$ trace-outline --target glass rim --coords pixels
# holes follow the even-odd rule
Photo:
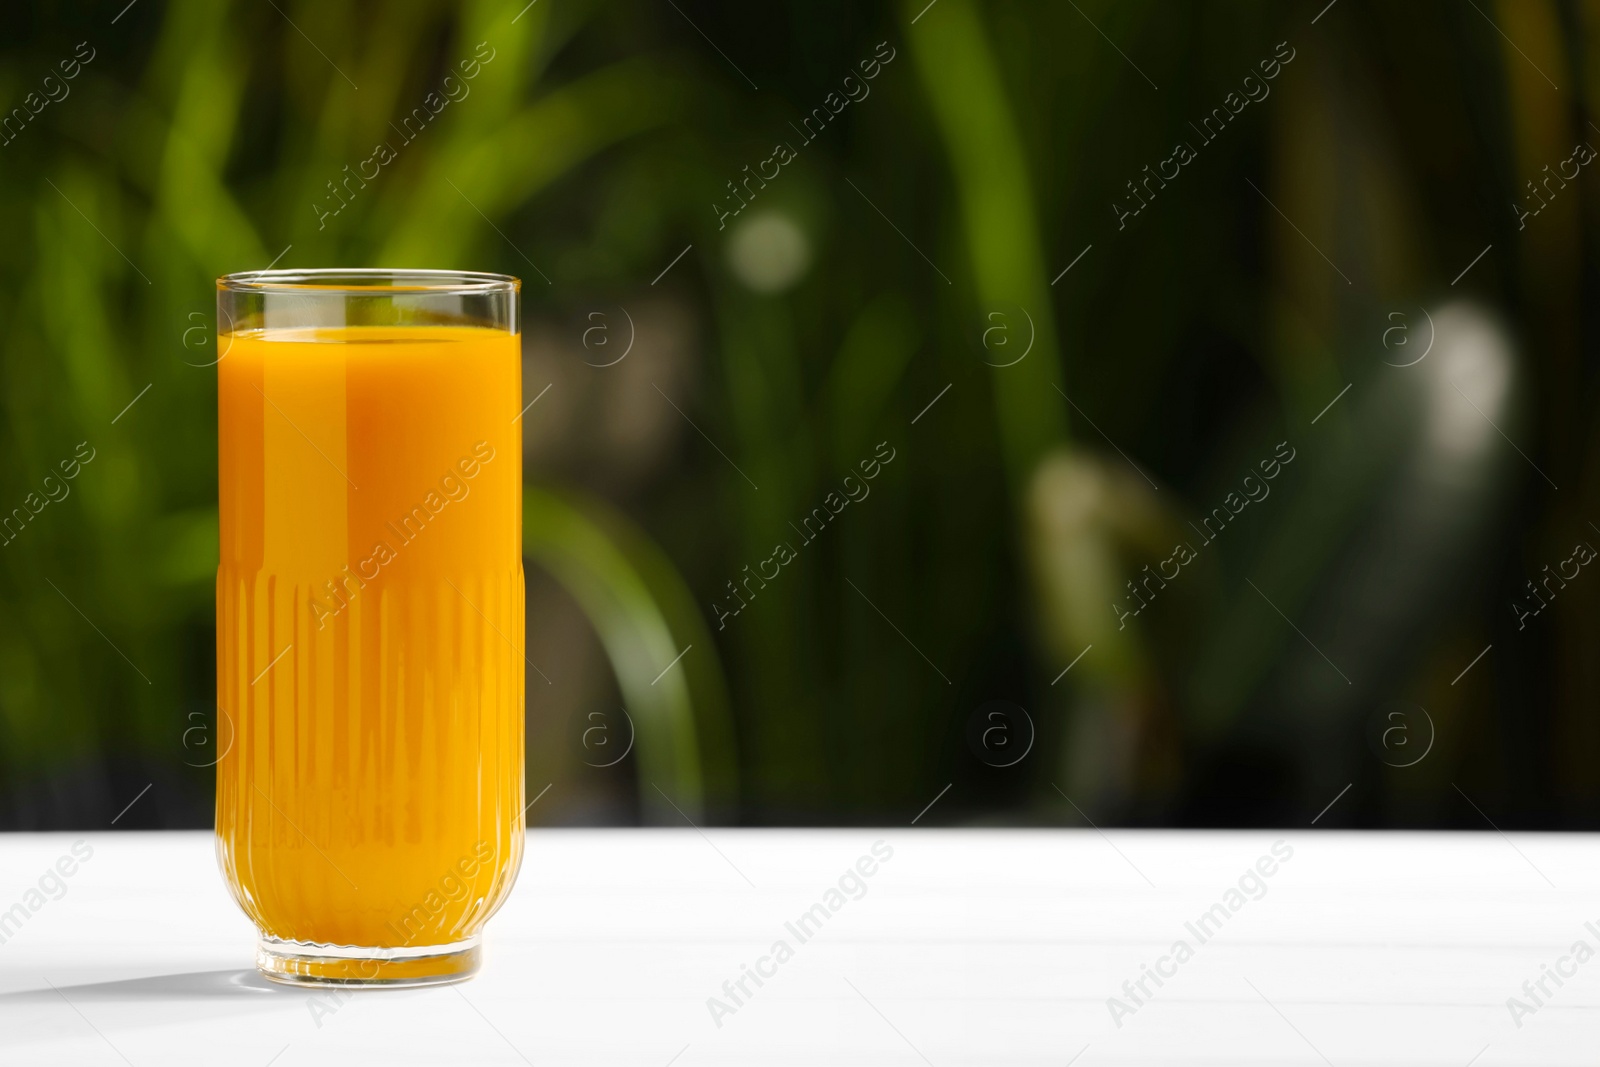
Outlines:
[[[515,276],[485,272],[402,268],[311,268],[245,271],[222,275],[216,282],[218,291],[338,296],[346,295],[419,294],[483,294],[520,292],[522,282]]]

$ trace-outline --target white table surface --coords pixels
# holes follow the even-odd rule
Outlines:
[[[253,931],[222,887],[209,833],[0,834],[0,911],[10,908],[77,839],[93,845],[93,857],[0,948],[0,1064],[223,1064],[250,1067],[338,1064],[876,1065],[1389,1064],[1594,1064],[1600,1049],[1600,957],[1586,962],[1517,1026],[1505,1002],[1582,940],[1599,951],[1600,843],[1590,836],[1466,834],[1216,833],[892,829],[872,831],[533,831],[515,894],[487,929],[485,970],[464,986],[326,996],[264,983],[252,969]],[[784,929],[880,839],[895,854],[805,945]],[[1294,854],[1203,946],[1185,929],[1281,839]],[[706,1001],[783,937],[795,952],[735,1013],[714,1024]],[[1118,1028],[1106,1002],[1183,937],[1195,953]]]

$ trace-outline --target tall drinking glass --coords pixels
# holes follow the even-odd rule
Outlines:
[[[520,864],[524,838],[524,585],[521,551],[519,280],[507,276],[439,271],[316,270],[238,273],[218,280],[220,564],[217,581],[217,678],[219,717],[216,828],[219,861],[231,892],[259,929],[258,967],[269,978],[295,984],[425,984],[464,979],[479,967],[481,928],[507,896]]]

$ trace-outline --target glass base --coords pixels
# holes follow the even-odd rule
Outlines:
[[[467,939],[444,945],[389,948],[333,945],[285,940],[263,936],[258,941],[256,965],[263,976],[275,982],[299,986],[406,987],[444,984],[468,980],[480,969],[482,954],[480,934]]]

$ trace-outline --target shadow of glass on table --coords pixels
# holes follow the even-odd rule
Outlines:
[[[118,980],[64,984],[44,978],[45,985],[41,988],[0,993],[0,1007],[48,1001],[57,1003],[63,996],[73,1003],[84,1001],[175,1000],[202,997],[256,996],[286,994],[294,991],[267,981],[254,968],[213,970],[139,977]]]

